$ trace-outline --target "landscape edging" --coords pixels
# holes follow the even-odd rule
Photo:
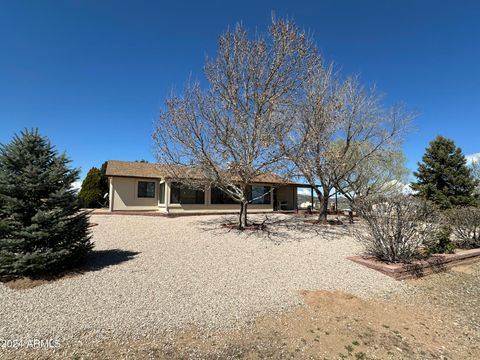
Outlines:
[[[457,250],[457,252],[453,254],[435,254],[425,260],[418,260],[411,263],[388,263],[382,262],[371,257],[366,257],[357,255],[347,257],[349,260],[380,272],[397,280],[401,280],[411,278],[417,278],[428,274],[442,272],[454,266],[469,264],[473,262],[480,261],[480,249],[471,249],[469,250]]]

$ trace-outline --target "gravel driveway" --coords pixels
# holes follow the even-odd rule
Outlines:
[[[258,315],[285,310],[301,302],[300,290],[338,290],[365,297],[381,297],[393,292],[402,292],[409,286],[344,259],[349,255],[356,254],[361,250],[349,234],[349,227],[324,227],[303,223],[302,219],[293,219],[285,215],[270,215],[269,233],[259,233],[248,231],[241,233],[218,226],[226,219],[221,216],[185,217],[173,218],[138,216],[115,216],[93,215],[91,221],[99,225],[92,228],[96,251],[90,260],[89,270],[82,275],[66,278],[30,289],[13,290],[0,283],[0,339],[29,338],[57,338],[62,345],[77,344],[95,339],[149,336],[191,326],[203,327],[205,331],[247,325]]]

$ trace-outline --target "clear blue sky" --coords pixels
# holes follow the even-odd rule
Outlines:
[[[73,165],[82,168],[82,176],[93,166],[99,166],[106,159],[142,160],[154,161],[151,139],[152,127],[166,96],[173,87],[181,88],[188,76],[201,77],[205,54],[215,55],[217,36],[240,20],[249,28],[263,30],[269,22],[272,10],[279,17],[290,16],[299,25],[312,32],[325,57],[341,66],[345,73],[360,73],[365,84],[374,84],[387,95],[386,101],[390,103],[401,101],[421,114],[416,121],[416,131],[406,140],[405,149],[410,169],[415,167],[429,141],[439,133],[451,138],[468,154],[480,152],[480,1],[474,1],[264,1],[93,1],[81,0],[35,1],[5,0],[0,3],[0,143],[8,142],[13,134],[26,127],[37,127],[73,159]]]

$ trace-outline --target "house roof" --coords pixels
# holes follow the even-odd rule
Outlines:
[[[127,161],[109,160],[107,163],[106,176],[119,177],[155,178],[157,179],[166,178],[173,178],[172,173],[174,173],[178,176],[186,178],[194,178],[195,176],[194,171],[185,167],[177,166],[172,167],[164,164],[136,162]],[[258,176],[254,180],[255,183],[283,183],[301,185],[293,182],[287,182],[278,175],[273,173],[265,173]]]

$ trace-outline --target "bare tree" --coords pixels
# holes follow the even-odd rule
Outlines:
[[[287,153],[299,172],[314,189],[319,199],[320,205],[319,221],[327,221],[328,200],[334,188],[347,197],[352,198],[352,191],[359,192],[358,186],[364,187],[368,185],[372,189],[376,179],[365,179],[369,174],[366,168],[366,164],[377,161],[384,155],[396,153],[409,123],[413,116],[398,106],[386,109],[381,104],[381,96],[362,87],[355,76],[343,80],[333,71],[331,66],[325,67],[320,62],[305,84],[306,94],[295,119],[294,128],[283,142]]]
[[[228,31],[219,38],[217,58],[206,60],[205,73],[208,85],[204,90],[198,82],[187,86],[182,96],[172,96],[166,102],[166,107],[156,125],[153,136],[155,140],[157,159],[170,165],[172,178],[181,179],[184,184],[198,187],[215,186],[240,204],[239,229],[247,226],[247,206],[250,201],[247,187],[265,172],[283,172],[285,157],[276,140],[287,132],[290,126],[289,115],[293,111],[315,50],[313,45],[306,33],[300,30],[290,21],[272,19],[267,35],[257,35],[254,39],[250,39],[244,27],[239,25],[232,31]]]

